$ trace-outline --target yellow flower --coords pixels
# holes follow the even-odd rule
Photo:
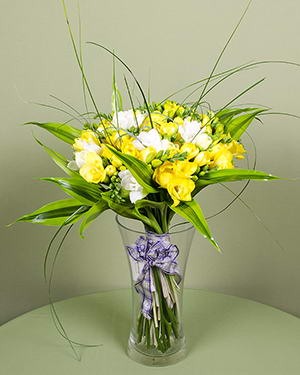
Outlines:
[[[180,202],[181,201],[190,201],[192,198],[191,194],[195,187],[195,183],[189,178],[179,177],[173,177],[169,182],[167,186],[168,193],[169,193],[174,202],[173,201],[173,206],[177,206]]]
[[[235,158],[239,159],[243,159],[244,157],[242,154],[246,152],[242,144],[238,142],[235,140],[234,140],[228,144],[227,145],[227,149],[232,153]]]
[[[95,152],[88,152],[85,158],[85,164],[80,168],[79,172],[82,177],[88,182],[92,183],[96,183],[103,182],[106,176],[106,173],[104,169],[101,157]]]
[[[121,145],[121,149],[122,153],[127,154],[133,156],[137,158],[139,158],[140,155],[140,151],[133,145],[132,141],[127,139],[123,139]]]
[[[115,174],[116,172],[117,171],[115,166],[111,165],[107,165],[105,169],[106,174],[107,176],[111,176]]]
[[[151,163],[151,162],[155,157],[157,153],[157,151],[152,147],[146,147],[140,151],[140,159],[146,163]]]
[[[213,157],[219,152],[223,151],[227,151],[227,149],[226,145],[222,143],[219,143],[215,145],[211,148],[210,152],[212,157]]]
[[[207,151],[203,151],[199,153],[194,160],[194,162],[200,167],[209,164],[211,160],[211,153]]]
[[[182,161],[180,160],[176,160],[174,163],[174,172],[175,176],[188,177],[189,177],[195,173],[198,167],[196,162],[190,162],[186,160]]]
[[[232,163],[233,156],[231,152],[227,150],[221,150],[214,155],[213,166],[213,167],[217,167],[219,169],[229,169],[234,168],[234,165]]]
[[[90,130],[86,130],[81,132],[81,137],[75,139],[75,143],[73,144],[73,148],[78,152],[85,150],[85,149],[87,146],[88,145],[93,145],[100,146],[99,140],[94,132]]]
[[[174,117],[176,113],[181,116],[184,111],[184,108],[176,103],[177,102],[170,101],[166,101],[163,106],[164,108],[163,114],[164,114],[169,117],[173,118]]]
[[[155,169],[153,176],[154,181],[158,183],[161,186],[165,188],[166,188],[168,184],[173,177],[174,173],[174,163],[172,163],[168,161],[166,161],[159,167]]]
[[[161,135],[169,137],[171,137],[177,133],[178,129],[178,125],[174,122],[166,122],[162,124],[161,125],[159,131]]]
[[[205,115],[207,114],[202,114],[201,117],[201,127],[205,127],[204,126],[209,124],[210,120],[209,116]]]
[[[197,168],[197,164],[193,162],[185,161],[178,161],[173,162],[167,161],[163,163],[160,167],[156,168],[153,175],[153,179],[161,186],[166,189],[171,180],[177,177],[187,178],[196,172]]]
[[[187,154],[187,160],[189,160],[195,158],[199,152],[199,150],[197,146],[195,144],[191,143],[184,143],[180,149],[181,154],[182,153],[186,152]]]
[[[178,125],[182,125],[184,121],[184,119],[180,117],[175,117],[174,119],[174,123],[176,123]]]
[[[152,113],[151,114],[151,118],[153,126],[153,128],[154,128],[159,131],[161,125],[167,122],[167,117],[159,112],[154,112]],[[149,116],[146,116],[140,127],[141,128],[145,127],[150,128],[152,127],[151,122]]]

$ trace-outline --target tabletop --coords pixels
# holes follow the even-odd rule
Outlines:
[[[56,304],[58,314],[70,338],[86,344],[95,344],[100,346],[80,349],[81,361],[76,360],[69,346],[58,334],[53,324],[48,305],[20,316],[0,327],[0,374],[11,375],[57,375],[132,374],[170,374],[174,375],[186,373],[190,375],[249,375],[300,375],[300,322],[298,318],[271,307],[245,299],[199,290],[186,289],[184,296],[184,324],[188,350],[188,354],[185,360],[169,367],[153,368],[136,363],[127,357],[126,351],[130,322],[131,295],[129,290],[120,290],[90,294],[61,301]]]

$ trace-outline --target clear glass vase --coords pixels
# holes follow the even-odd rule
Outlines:
[[[164,366],[176,363],[184,358],[186,354],[185,338],[183,329],[182,310],[184,278],[187,260],[195,228],[188,223],[175,224],[168,233],[158,234],[145,230],[140,222],[122,217],[116,217],[128,258],[131,273],[132,289],[132,318],[130,334],[128,344],[128,356],[137,362],[151,366]]]

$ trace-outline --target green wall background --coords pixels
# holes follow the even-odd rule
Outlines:
[[[65,197],[55,186],[39,181],[38,177],[59,176],[61,172],[33,140],[32,132],[51,147],[70,156],[70,149],[46,133],[19,125],[27,121],[64,121],[67,117],[62,113],[32,104],[33,101],[57,105],[48,95],[53,93],[83,112],[80,74],[74,58],[59,0],[0,0],[1,76],[1,124],[0,129],[1,151],[1,203],[0,324],[22,313],[47,303],[46,289],[43,282],[42,265],[46,247],[55,229],[29,224],[18,224],[6,229],[4,225],[45,203]],[[80,0],[83,40],[99,42],[115,50],[132,68],[146,88],[150,74],[152,98],[159,100],[178,88],[208,75],[218,55],[246,5],[245,1],[230,0],[220,1],[185,0],[118,1]],[[223,250],[223,255],[217,254],[210,244],[197,234],[194,239],[187,271],[186,286],[216,291],[248,298],[271,305],[300,316],[299,285],[300,281],[299,224],[299,181],[252,182],[243,197],[274,235],[269,234],[249,210],[238,201],[224,213],[208,221]],[[55,298],[60,299],[101,290],[129,287],[129,276],[126,259],[112,213],[106,213],[91,226],[83,241],[75,229],[68,239],[56,269],[54,288]],[[299,33],[300,2],[291,0],[255,0],[244,21],[221,61],[219,71],[253,60],[286,60],[300,62]],[[213,107],[220,107],[245,88],[260,78],[267,77],[264,83],[243,97],[239,103],[257,103],[272,107],[276,111],[290,112],[300,115],[300,68],[280,65],[264,65],[258,68],[239,74],[214,91],[209,98]],[[299,177],[300,167],[300,121],[290,117],[266,116],[263,124],[255,123],[250,130],[258,149],[258,168],[283,177]],[[84,44],[85,63],[97,101],[102,111],[110,111],[111,79],[111,57],[95,48]],[[215,186],[200,195],[199,200],[208,216],[225,206],[232,197],[225,189]],[[78,26],[77,1],[69,0],[68,4],[74,29]],[[281,243],[284,249],[277,247],[272,236]],[[236,192],[240,185],[230,185]]]

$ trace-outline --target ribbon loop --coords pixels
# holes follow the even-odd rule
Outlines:
[[[178,247],[170,242],[170,234],[157,234],[150,232],[146,232],[146,236],[140,236],[133,245],[125,247],[132,259],[139,264],[141,264],[140,271],[135,284],[135,289],[142,297],[142,313],[144,317],[150,320],[154,317],[152,316],[153,298],[152,292],[155,292],[155,285],[152,274],[151,267],[157,267],[162,272],[168,275],[176,275],[178,284],[181,280],[180,270],[176,260],[179,253]]]

